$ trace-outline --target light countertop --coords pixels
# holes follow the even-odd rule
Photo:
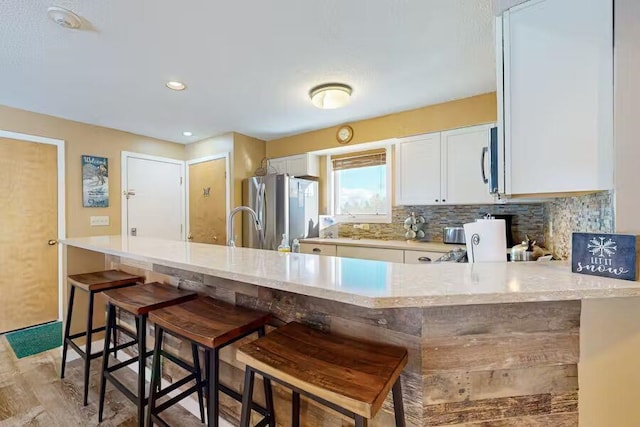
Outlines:
[[[313,255],[286,253],[139,237],[97,236],[61,240],[63,244],[99,252],[196,272],[270,288],[371,308],[415,307],[568,300],[640,296],[640,283],[570,273],[570,265],[561,262],[499,263],[469,264],[452,263],[417,265]]]
[[[367,239],[337,238],[310,238],[301,240],[300,243],[321,244],[348,246],[378,248],[436,252],[445,253],[460,247],[464,248],[465,244],[447,244],[440,242],[427,242],[413,241],[391,240]]]

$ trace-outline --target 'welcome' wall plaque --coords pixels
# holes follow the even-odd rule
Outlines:
[[[633,235],[628,235],[597,233],[573,233],[572,240],[572,271],[576,273],[630,280],[636,280],[637,266],[637,237]]]

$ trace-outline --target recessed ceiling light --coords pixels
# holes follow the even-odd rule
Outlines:
[[[182,136],[189,137],[193,135],[193,133],[189,131],[184,131],[182,134],[184,135]]]
[[[348,85],[336,83],[331,83],[314,87],[309,94],[312,104],[317,107],[323,109],[333,109],[342,107],[349,103],[352,90],[352,88]]]
[[[76,29],[80,28],[82,22],[79,16],[67,9],[60,7],[56,6],[52,6],[47,9],[47,14],[50,19],[61,27],[69,29]]]
[[[186,89],[186,85],[184,83],[177,81],[169,81],[166,83],[166,87],[167,87],[170,89],[177,91],[181,91],[185,89]]]

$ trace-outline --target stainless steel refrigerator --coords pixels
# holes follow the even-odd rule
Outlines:
[[[313,180],[291,177],[285,174],[277,175],[256,176],[243,181],[243,204],[255,210],[264,232],[265,242],[263,249],[276,250],[282,239],[282,235],[286,234],[290,245],[294,239],[301,239],[319,236],[319,209],[318,182]],[[243,247],[260,248],[255,229],[247,214],[243,212]]]

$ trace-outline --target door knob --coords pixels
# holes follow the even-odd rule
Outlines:
[[[193,240],[193,236],[190,232],[187,237],[188,240]]]
[[[52,239],[47,241],[48,245],[52,246],[57,244],[58,242],[59,241],[55,240]]]

